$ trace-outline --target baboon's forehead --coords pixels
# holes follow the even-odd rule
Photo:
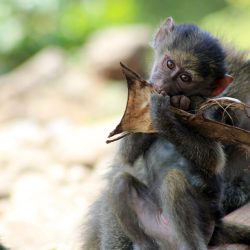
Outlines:
[[[187,51],[179,50],[171,50],[171,52],[168,50],[166,50],[164,54],[175,62],[179,67],[187,69],[194,71],[196,71],[199,69],[200,65],[200,61],[198,57],[193,53]]]

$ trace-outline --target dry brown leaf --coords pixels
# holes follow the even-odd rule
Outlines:
[[[150,114],[150,98],[151,94],[156,92],[152,85],[151,85],[144,80],[137,74],[130,69],[128,67],[121,63],[122,70],[126,78],[127,82],[128,90],[128,94],[127,105],[123,116],[120,122],[115,129],[110,133],[108,137],[112,139],[107,140],[107,143],[117,140],[131,133],[142,132],[147,133],[151,133],[156,132],[152,125]],[[119,135],[116,137],[114,136]]]
[[[115,141],[131,133],[141,132],[144,133],[153,133],[158,132],[153,127],[150,112],[150,98],[152,93],[157,93],[153,86],[140,77],[139,75],[121,63],[122,70],[126,78],[128,87],[128,96],[126,109],[120,122],[115,129],[109,134],[107,142],[108,143]],[[235,99],[229,98],[217,98],[213,99],[210,99],[202,105],[195,115],[182,110],[172,107],[170,109],[176,116],[189,126],[197,127],[201,133],[205,136],[224,143],[243,144],[250,148],[250,131],[249,131],[222,123],[210,120],[203,116],[204,112],[209,108],[216,105],[227,109],[228,107],[236,109],[244,110],[248,116],[246,109],[248,106]]]

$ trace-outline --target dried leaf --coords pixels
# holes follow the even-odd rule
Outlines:
[[[156,92],[152,85],[151,85],[144,80],[137,74],[121,63],[122,70],[126,78],[127,82],[128,90],[128,94],[127,105],[123,116],[120,122],[115,129],[109,134],[108,138],[112,138],[108,140],[107,139],[107,143],[115,141],[131,133],[142,132],[147,133],[151,133],[156,132],[152,125],[150,114],[150,98],[151,94]]]
[[[153,133],[158,132],[153,128],[150,113],[150,98],[152,93],[157,93],[151,84],[148,83],[136,73],[121,63],[122,69],[127,81],[128,89],[128,98],[125,112],[118,126],[109,134],[107,143],[109,143],[119,139],[131,133],[141,132],[144,133]],[[196,127],[205,136],[225,143],[242,144],[250,148],[250,131],[245,130],[243,129],[207,119],[203,114],[209,108],[216,105],[219,107],[228,108],[228,107],[245,111],[246,115],[248,116],[246,108],[250,107],[234,98],[215,98],[207,100],[200,108],[195,115],[182,110],[172,107],[169,108],[177,117],[190,126]]]

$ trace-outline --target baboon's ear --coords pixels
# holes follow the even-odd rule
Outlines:
[[[152,47],[156,49],[166,37],[167,35],[173,31],[174,27],[174,21],[172,17],[168,17],[162,24],[154,37]]]
[[[217,96],[223,92],[228,86],[229,85],[233,82],[234,78],[231,75],[225,74],[226,75],[222,78],[216,80],[216,84],[214,90],[212,92],[212,97]]]

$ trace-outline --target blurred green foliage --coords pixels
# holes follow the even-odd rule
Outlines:
[[[96,30],[105,27],[113,25],[140,23],[145,23],[153,26],[157,24],[167,16],[173,16],[177,22],[192,22],[201,24],[213,31],[214,28],[220,26],[227,31],[232,32],[232,26],[234,27],[235,33],[241,45],[246,45],[249,41],[249,34],[245,35],[244,30],[248,28],[250,24],[250,5],[248,0],[212,0],[208,1],[194,0],[146,0],[79,0],[0,0],[0,73],[8,71],[21,63],[39,50],[47,46],[58,46],[62,47],[66,50],[72,52],[84,43],[89,35]],[[239,26],[239,17],[242,23]]]
[[[229,5],[225,8],[218,12],[212,13],[204,18],[201,23],[201,26],[210,31],[214,33],[221,38],[226,41],[232,43],[241,48],[248,50],[250,49],[250,0],[228,0]]]

